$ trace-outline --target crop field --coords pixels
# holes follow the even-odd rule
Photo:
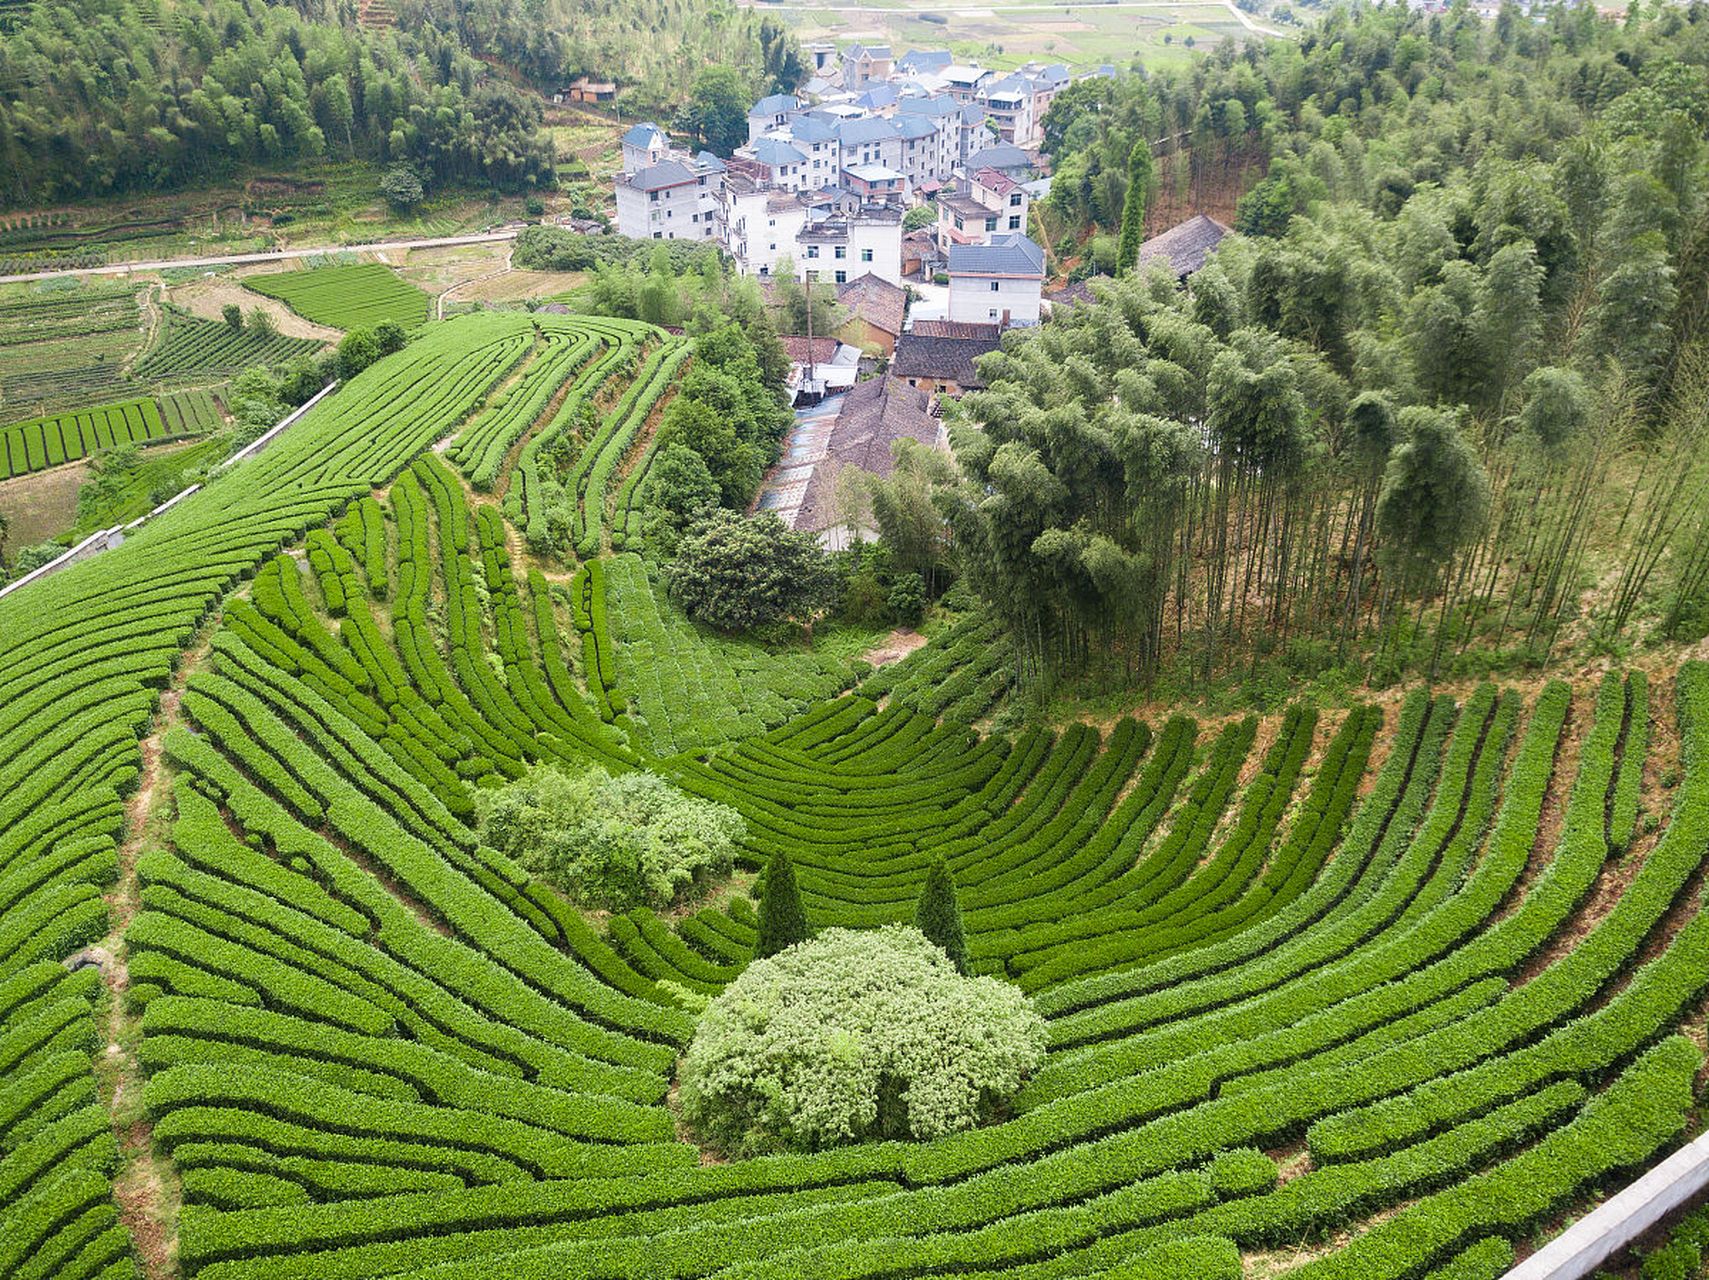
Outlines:
[[[428,319],[429,299],[424,292],[399,278],[391,269],[378,263],[318,267],[245,277],[242,284],[257,293],[281,300],[309,321],[344,330],[391,321],[415,330]]]
[[[143,344],[142,322],[135,285],[57,281],[34,285],[10,287],[0,292],[0,417],[14,421],[81,405],[124,398],[128,385],[123,368]]]
[[[234,329],[223,322],[200,318],[167,304],[161,329],[151,349],[136,363],[136,376],[150,382],[173,382],[216,379],[254,366],[282,366],[294,357],[319,351],[323,344],[315,340]]]
[[[163,420],[159,407],[153,399],[139,399],[92,409],[25,421],[0,428],[0,480],[82,458],[116,444],[142,444],[183,432],[172,431]]]
[[[1204,724],[1182,713],[981,733],[972,727],[1008,694],[1008,658],[990,625],[972,617],[877,673],[793,653],[743,655],[678,619],[617,531],[625,479],[648,457],[647,424],[692,349],[623,322],[484,312],[439,324],[339,389],[278,440],[112,550],[0,600],[0,1273],[115,1278],[158,1272],[160,1232],[187,1280],[523,1280],[565,1277],[1241,1277],[1243,1265],[1307,1280],[1497,1277],[1522,1248],[1672,1149],[1694,1122],[1709,922],[1698,910],[1709,840],[1709,664],[1512,689],[1490,685]],[[757,945],[754,903],[742,894],[689,913],[588,916],[475,836],[479,791],[552,761],[655,772],[744,816],[738,862],[751,872],[788,853],[811,925],[862,929],[910,919],[927,869],[943,858],[959,887],[972,969],[1015,985],[1048,1022],[1047,1058],[999,1120],[931,1142],[884,1141],[796,1155],[708,1163],[679,1127],[672,1082],[701,1002],[743,973]],[[552,485],[571,497],[582,564],[566,573],[526,554],[531,495]],[[116,957],[104,974],[59,961],[99,941]],[[107,1107],[116,1078],[141,1111],[117,1132]]]

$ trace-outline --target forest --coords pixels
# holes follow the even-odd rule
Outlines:
[[[1704,350],[1709,261],[1704,132],[1709,123],[1709,9],[1635,6],[1623,23],[1600,21],[1592,9],[1556,7],[1534,24],[1510,9],[1486,25],[1463,4],[1431,16],[1392,6],[1334,11],[1297,42],[1221,49],[1186,76],[1087,82],[1064,94],[1045,123],[1058,168],[1050,203],[1090,235],[1108,235],[1128,200],[1127,161],[1135,142],[1185,127],[1208,147],[1261,156],[1267,170],[1240,202],[1235,238],[1181,288],[1166,272],[1093,283],[1096,299],[1010,338],[982,366],[989,389],[963,400],[955,444],[964,475],[937,494],[953,534],[941,547],[1006,624],[1027,674],[1047,683],[1068,672],[1148,683],[1165,669],[1193,682],[1275,658],[1291,673],[1422,674],[1701,635],[1709,625],[1709,356]]]

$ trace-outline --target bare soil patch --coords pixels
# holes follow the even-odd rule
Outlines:
[[[338,330],[315,324],[292,311],[283,303],[247,289],[230,276],[212,276],[172,289],[169,293],[169,300],[202,318],[219,321],[223,319],[222,308],[229,304],[237,304],[246,316],[253,310],[259,309],[271,317],[278,331],[283,335],[334,342],[343,336]]]
[[[917,631],[899,628],[892,631],[880,642],[860,655],[860,659],[877,668],[899,661],[928,643],[927,637]]]
[[[81,461],[7,480],[0,484],[0,511],[9,523],[6,543],[8,558],[18,550],[56,537],[76,522],[78,488],[89,478],[88,462]]]

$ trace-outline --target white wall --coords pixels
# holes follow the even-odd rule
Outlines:
[[[1006,310],[1012,323],[1027,324],[1036,323],[1040,317],[1042,280],[975,275],[952,275],[949,288],[948,320],[978,323],[1000,322]]]

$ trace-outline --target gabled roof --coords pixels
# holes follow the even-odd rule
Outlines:
[[[1000,97],[1010,96],[1018,98],[1030,94],[1031,88],[1027,81],[1019,75],[1011,74],[987,83],[981,87],[980,93],[987,100]]]
[[[654,145],[665,141],[665,135],[657,124],[650,122],[633,124],[622,136],[620,143],[648,150]]]
[[[791,122],[789,128],[794,141],[810,144],[827,142],[834,139],[836,135],[833,126],[824,118],[814,115],[803,115]]]
[[[1006,195],[1018,189],[1020,185],[1010,176],[999,170],[984,166],[973,173],[973,181],[999,195]]]
[[[1143,242],[1138,250],[1138,263],[1142,268],[1154,262],[1167,262],[1178,278],[1184,278],[1201,268],[1223,238],[1229,234],[1229,227],[1201,213]]]
[[[1038,244],[1019,231],[992,239],[989,244],[951,245],[948,251],[948,270],[951,275],[983,275],[1032,276],[1042,280],[1044,273],[1044,252]]]
[[[926,97],[912,97],[902,99],[898,104],[898,116],[917,116],[933,118],[940,118],[960,113],[962,106],[945,94]]]
[[[806,160],[806,155],[790,144],[774,138],[762,137],[753,144],[753,153],[756,160],[763,164],[774,166],[802,163]]]
[[[972,173],[984,168],[990,168],[1006,171],[1019,169],[1031,171],[1034,167],[1032,159],[1022,149],[1011,144],[998,143],[982,149],[970,156],[967,162],[967,169]]]
[[[900,136],[905,140],[915,140],[934,135],[938,129],[929,119],[919,115],[898,116],[896,123]]]
[[[1061,64],[1050,64],[1034,74],[1032,78],[1036,81],[1040,81],[1047,85],[1057,85],[1069,83],[1070,74],[1067,68]]]
[[[985,385],[974,367],[975,358],[1000,349],[1000,339],[994,336],[980,337],[934,337],[905,332],[898,340],[891,364],[891,374],[903,378],[913,377],[954,383],[964,389],[976,389]]]
[[[845,57],[857,58],[864,55],[870,58],[886,59],[892,57],[890,45],[879,45],[867,46],[857,43],[846,52]]]
[[[959,108],[959,113],[964,124],[975,125],[982,125],[985,115],[983,109],[976,103],[966,103]]]
[[[946,79],[957,83],[974,84],[987,75],[992,74],[986,69],[975,65],[963,64],[952,64],[942,68],[941,73]]]
[[[687,166],[678,161],[667,159],[637,171],[626,179],[628,185],[643,192],[649,192],[696,181],[698,175]]]
[[[839,287],[836,300],[862,320],[885,332],[896,335],[901,333],[906,306],[907,294],[902,288],[869,272]]]
[[[946,319],[921,319],[914,322],[911,332],[919,338],[932,338],[975,339],[993,342],[1001,338],[1002,326],[997,323],[957,321]]]
[[[910,387],[893,377],[882,377],[855,384],[843,397],[823,457],[816,465],[794,519],[795,529],[817,531],[831,527],[838,519],[835,497],[839,472],[851,466],[878,476],[888,476],[894,469],[894,444],[905,437],[929,446],[937,445],[941,429],[939,421],[931,412],[931,398],[927,393]]]
[[[899,136],[897,126],[891,121],[878,117],[866,117],[841,122],[835,126],[837,137],[844,146],[891,140]]]
[[[897,103],[899,96],[896,86],[886,83],[880,83],[869,86],[855,98],[856,104],[872,110],[876,110]]]
[[[695,165],[701,172],[725,172],[727,167],[723,160],[705,149],[695,155]]]
[[[761,99],[748,112],[749,117],[756,117],[780,115],[799,109],[800,104],[794,96],[785,94],[774,94]]]
[[[953,54],[948,50],[910,50],[897,60],[898,69],[905,72],[940,71],[953,65]]]
[[[831,362],[841,344],[841,340],[834,336],[816,336],[810,339],[803,335],[779,335],[779,341],[791,363],[806,364],[810,362],[818,364],[827,364]]]

